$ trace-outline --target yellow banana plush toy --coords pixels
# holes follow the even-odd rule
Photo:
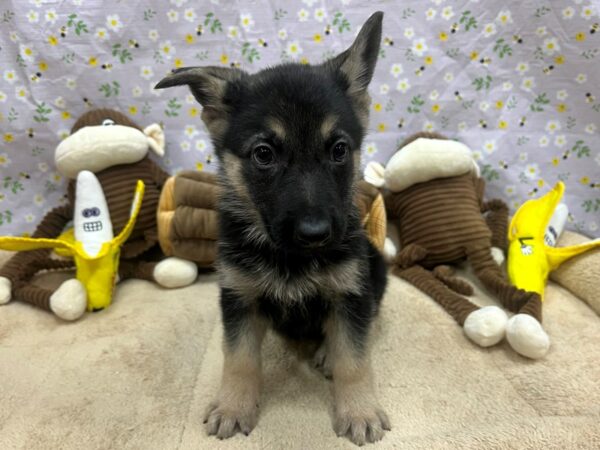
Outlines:
[[[560,207],[567,208],[559,204],[564,192],[565,186],[559,181],[552,190],[542,197],[526,201],[514,215],[509,227],[509,241],[507,267],[509,279],[516,287],[539,294],[539,299],[543,300],[545,287],[549,273],[557,268],[566,260],[596,247],[600,247],[600,239],[569,247],[554,247],[566,218],[566,213],[562,213],[563,219],[557,219]],[[507,325],[507,338],[512,347],[521,353],[532,358],[541,358],[549,349],[549,339],[541,325],[541,306],[539,312],[532,314],[518,314],[512,317]]]
[[[120,249],[133,230],[141,205],[145,187],[144,183],[138,180],[132,204],[129,220],[118,236],[113,237],[112,225],[105,197],[100,184],[95,175],[89,171],[81,171],[77,178],[73,231],[62,234],[58,239],[17,237],[0,237],[0,248],[13,251],[25,251],[46,248],[54,248],[59,254],[73,256],[76,266],[76,277],[85,288],[87,295],[87,311],[97,311],[105,308],[110,305],[118,270]]]

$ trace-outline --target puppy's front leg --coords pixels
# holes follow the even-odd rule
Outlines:
[[[326,336],[328,347],[328,355],[332,370],[335,408],[334,417],[334,430],[338,436],[348,435],[351,441],[358,445],[377,441],[383,438],[384,430],[390,430],[391,426],[388,417],[379,404],[374,391],[367,340],[370,319],[359,318],[358,311],[351,311],[347,309],[336,313],[330,320],[326,328]]]
[[[257,423],[261,377],[261,345],[265,330],[265,323],[257,316],[252,304],[241,298],[229,289],[221,289],[221,307],[224,330],[224,364],[221,387],[217,397],[207,408],[204,421],[209,435],[215,435],[221,439],[228,438],[234,435],[238,428],[247,436]]]

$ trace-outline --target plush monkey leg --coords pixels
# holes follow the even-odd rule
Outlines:
[[[441,265],[434,268],[433,273],[434,276],[445,284],[449,288],[458,293],[464,295],[473,295],[473,290],[472,286],[465,281],[454,275],[454,270],[449,266],[445,265]]]
[[[121,280],[133,278],[156,282],[163,287],[170,288],[175,288],[187,286],[196,280],[198,272],[197,265],[190,261],[175,257],[169,257],[159,262],[155,261],[150,262],[134,260],[121,260],[119,268],[119,276]]]
[[[528,292],[511,285],[504,275],[501,269],[494,260],[488,246],[476,248],[467,248],[467,255],[476,276],[491,293],[498,297],[504,307],[513,312],[517,312],[536,294],[532,292]]]
[[[509,210],[507,205],[501,200],[497,199],[493,199],[484,203],[482,210],[484,212],[488,212],[486,219],[487,224],[492,233],[492,246],[498,248],[504,252],[506,252],[508,244],[508,218]]]
[[[543,357],[549,349],[550,343],[549,337],[541,325],[542,317],[542,303],[541,298],[538,294],[534,294],[529,300],[508,322],[507,327],[507,339],[512,348],[520,354],[533,359],[537,359]]]
[[[413,266],[405,269],[394,269],[394,273],[412,284],[431,297],[451,315],[464,330],[468,337],[482,347],[494,345],[504,337],[507,319],[506,314],[499,307],[491,306],[481,308],[450,289],[430,272],[420,266]]]
[[[398,267],[403,268],[408,268],[413,266],[418,263],[426,257],[427,253],[426,249],[421,246],[417,244],[410,244],[400,250],[396,256],[394,262]]]

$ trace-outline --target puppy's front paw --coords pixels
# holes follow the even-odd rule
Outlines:
[[[347,436],[354,444],[361,446],[368,442],[370,443],[378,441],[383,438],[385,431],[391,430],[391,425],[387,414],[377,405],[371,405],[355,410],[337,410],[335,414],[334,430],[339,437]]]
[[[237,399],[229,402],[228,401],[216,400],[209,405],[205,413],[204,423],[206,424],[206,430],[209,435],[216,435],[217,438],[224,439],[234,436],[238,430],[247,435],[253,430],[257,423],[258,419],[258,403],[252,400],[244,401],[238,401],[241,399]]]

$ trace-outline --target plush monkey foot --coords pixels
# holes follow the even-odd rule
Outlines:
[[[10,302],[11,298],[11,291],[12,287],[11,282],[8,278],[4,277],[0,277],[0,305]]]
[[[464,330],[466,335],[474,342],[483,347],[488,347],[496,344],[502,340],[505,335],[508,319],[506,313],[500,308],[496,306],[486,306],[474,311],[468,315],[464,323]]]
[[[518,353],[532,359],[537,359],[541,358],[548,352],[550,345],[550,341],[549,337],[543,329],[539,321],[533,317],[527,314],[517,314],[508,321],[506,332],[507,339],[512,348]]]
[[[155,281],[160,285],[167,288],[177,288],[186,286],[191,284],[196,280],[198,272],[197,265],[190,261],[175,257],[170,257],[158,263],[154,269],[153,276]]]
[[[61,284],[61,286],[54,292],[50,298],[50,308],[57,316],[64,320],[71,321],[75,320],[81,317],[85,311],[87,304],[87,293],[82,283],[76,279],[69,279]]]

